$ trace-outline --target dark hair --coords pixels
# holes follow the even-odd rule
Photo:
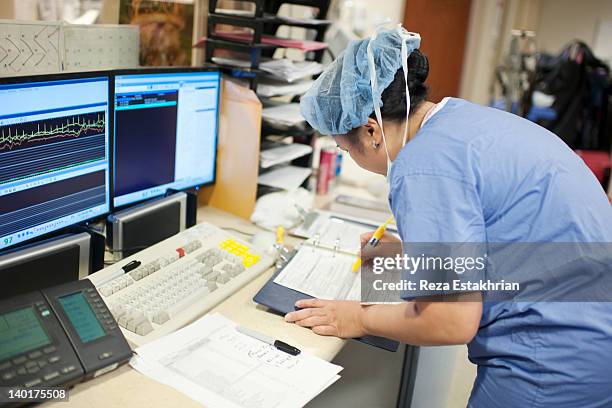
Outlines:
[[[428,87],[423,83],[426,81],[429,71],[429,65],[427,57],[416,48],[408,57],[408,85],[410,96],[410,111],[413,112],[419,107],[422,102],[426,101],[428,94]],[[381,108],[381,113],[383,120],[399,121],[406,119],[406,102],[405,85],[403,69],[401,67],[396,73],[394,78],[390,85],[384,90],[381,97],[383,104]],[[375,118],[374,113],[369,116]]]
[[[408,57],[408,85],[410,96],[410,111],[413,112],[427,99],[428,93],[428,88],[425,84],[429,71],[429,65],[427,57],[416,48]],[[383,120],[398,121],[406,120],[406,104],[405,85],[403,69],[401,67],[396,73],[394,78],[390,85],[384,90],[381,96],[383,104],[381,108],[381,115]],[[355,129],[348,132],[349,140],[354,143]],[[369,117],[375,118],[375,114],[373,111]]]

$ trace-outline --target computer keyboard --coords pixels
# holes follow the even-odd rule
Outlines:
[[[184,326],[199,317],[245,285],[272,265],[273,260],[270,256],[257,252],[244,242],[231,234],[209,223],[201,223],[123,260],[88,277],[103,297],[126,337],[134,346],[139,346]]]

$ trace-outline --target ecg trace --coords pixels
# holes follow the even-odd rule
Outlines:
[[[13,150],[51,143],[65,139],[72,139],[104,133],[105,129],[105,113],[94,113],[57,118],[41,121],[22,123],[0,127],[0,152]]]

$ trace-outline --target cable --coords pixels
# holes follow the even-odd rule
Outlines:
[[[250,236],[254,236],[256,234],[254,233],[247,232],[231,227],[220,227],[221,229],[226,230],[237,232],[244,235]]]

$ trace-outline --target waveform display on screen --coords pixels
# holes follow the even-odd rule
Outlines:
[[[29,122],[0,126],[0,183],[6,183],[76,167],[82,165],[106,160],[106,119],[104,111],[53,118],[33,122]]]
[[[86,114],[76,115],[22,123],[10,125],[0,126],[0,152],[16,150],[64,140],[90,136],[104,133],[105,129],[105,116],[104,112],[95,112]]]

